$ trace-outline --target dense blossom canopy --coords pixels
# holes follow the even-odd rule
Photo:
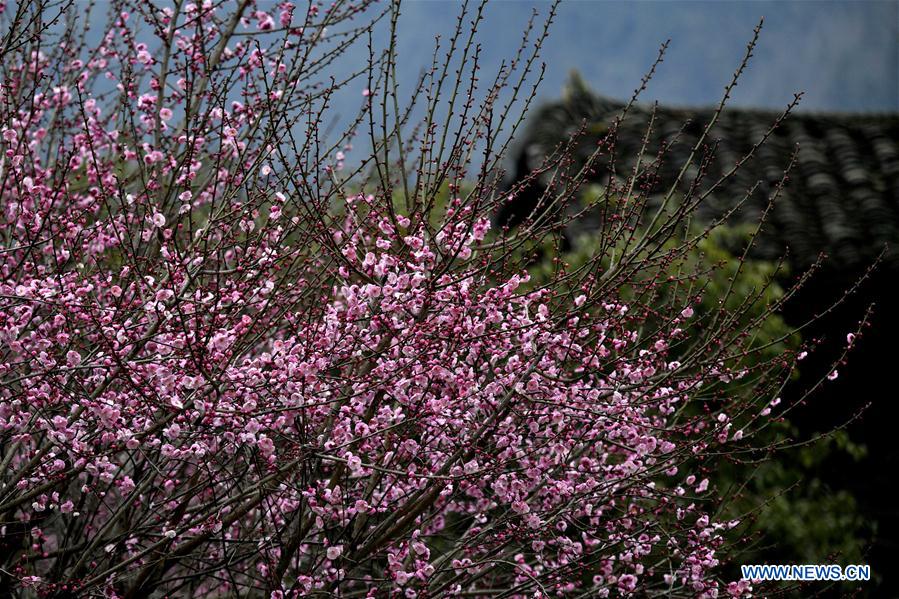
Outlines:
[[[621,296],[621,286],[633,272],[599,260],[575,283],[533,284],[524,268],[509,268],[514,251],[489,228],[486,178],[467,196],[453,183],[445,207],[436,206],[437,188],[420,187],[428,203],[402,207],[393,188],[341,176],[345,138],[326,153],[317,128],[330,86],[311,82],[354,31],[354,18],[369,8],[342,3],[301,10],[286,2],[270,13],[244,1],[236,11],[206,3],[120,11],[96,48],[54,28],[45,13],[45,48],[24,37],[4,55],[0,157],[0,473],[2,587],[55,596],[86,593],[128,598],[152,593],[204,597],[263,591],[267,596],[599,596],[648,592],[701,596],[748,593],[748,583],[720,583],[717,552],[735,521],[718,521],[705,465],[714,455],[747,442],[743,432],[772,413],[764,404],[727,402],[726,384],[747,375],[725,352],[741,344],[694,344],[686,332],[696,320],[691,299],[657,307]],[[359,93],[363,116],[387,89],[374,83]],[[426,127],[410,137],[432,151],[440,130]],[[140,39],[137,22],[151,30],[162,50]],[[5,14],[12,33],[32,13]]]

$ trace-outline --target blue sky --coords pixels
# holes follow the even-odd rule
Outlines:
[[[668,56],[644,97],[680,105],[707,104],[717,101],[741,56],[757,21],[765,16],[765,24],[755,58],[733,97],[733,105],[781,108],[796,91],[806,91],[803,108],[817,110],[874,111],[899,110],[899,1],[666,1],[572,0],[562,3],[543,56],[549,67],[540,96],[549,98],[557,96],[570,68],[578,68],[594,89],[612,97],[628,97],[664,40],[672,39]],[[415,0],[404,3],[400,23],[400,77],[413,80],[429,55],[435,34],[448,34],[461,4],[448,0]],[[494,71],[521,38],[522,27],[533,8],[545,14],[549,3],[529,0],[498,0],[487,7],[482,39],[486,72]]]
[[[783,109],[797,90],[806,92],[799,110],[869,112],[899,111],[899,0],[634,0],[563,0],[541,57],[548,67],[537,100],[557,99],[570,70],[578,69],[594,90],[614,98],[628,98],[656,56],[660,43],[671,40],[667,57],[641,99],[682,106],[717,104],[742,56],[755,26],[763,16],[766,22],[754,57],[733,95],[731,106]],[[403,0],[399,22],[397,64],[402,103],[408,99],[420,72],[429,65],[437,34],[446,42],[455,24],[462,3],[456,0]],[[481,45],[481,91],[503,60],[508,60],[520,43],[523,29],[533,10],[545,17],[551,5],[547,0],[493,0],[488,3],[477,40]],[[361,105],[361,84],[355,84],[333,96],[327,117],[346,125]],[[329,72],[339,78],[367,63],[366,40],[359,40]],[[91,22],[101,24],[110,5],[108,0],[100,0]],[[385,47],[386,21],[376,28],[375,47]],[[278,0],[259,0],[259,6],[274,10]],[[362,142],[350,154],[351,161],[365,148]],[[506,89],[499,101],[509,97]],[[520,115],[520,105],[511,111]]]

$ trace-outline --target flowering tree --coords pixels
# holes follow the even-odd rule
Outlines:
[[[517,232],[491,231],[489,217],[498,206],[496,167],[519,122],[497,93],[511,87],[514,106],[529,105],[528,88],[546,32],[534,21],[514,59],[483,89],[475,41],[481,9],[462,9],[455,35],[417,84],[417,101],[401,104],[395,75],[397,8],[339,1],[326,5],[211,3],[162,8],[117,1],[102,32],[71,3],[20,3],[4,11],[0,168],[0,589],[28,595],[134,597],[151,596],[600,596],[635,593],[698,596],[747,593],[748,584],[719,580],[719,551],[737,522],[715,519],[723,494],[709,486],[707,474],[723,456],[752,453],[754,433],[771,422],[771,405],[794,359],[788,352],[754,363],[753,332],[764,318],[742,319],[747,305],[694,314],[708,267],[687,258],[704,236],[684,227],[691,206],[661,207],[648,228],[639,227],[647,202],[634,187],[608,201],[602,248],[576,268],[557,260],[546,283],[529,284],[534,248],[558,238],[559,224],[536,213]],[[360,111],[340,134],[329,129],[329,101],[347,89],[359,97]],[[355,43],[367,47],[368,64],[338,74],[341,58]],[[353,169],[343,163],[353,140],[371,148]],[[573,176],[557,186],[558,203],[576,194],[580,182]],[[378,26],[387,31],[386,48],[376,48]]]

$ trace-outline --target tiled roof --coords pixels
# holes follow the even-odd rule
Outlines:
[[[757,254],[767,258],[781,256],[788,247],[793,265],[808,266],[823,250],[829,257],[829,264],[838,268],[855,267],[872,262],[888,243],[887,263],[899,264],[899,115],[818,114],[797,112],[788,116],[735,174],[723,183],[696,209],[701,219],[712,219],[735,205],[757,181],[760,186],[733,219],[756,222],[798,145],[799,151],[786,188],[774,208],[758,245]],[[623,109],[626,103],[596,95],[575,83],[563,100],[543,105],[533,113],[518,149],[513,179],[540,168],[545,157],[586,123],[585,133],[575,147],[575,167],[591,154]],[[654,192],[669,190],[715,110],[710,108],[692,109],[657,107],[643,165],[654,162],[661,148],[667,147],[654,178],[648,180]],[[706,148],[717,147],[698,189],[701,194],[728,172],[765,134],[781,114],[771,111],[725,108],[706,140]],[[648,104],[634,104],[615,134],[615,174],[624,176],[631,174],[653,110]],[[681,195],[689,189],[698,172],[699,156],[679,185]],[[607,181],[609,160],[607,155],[593,176],[597,181]]]

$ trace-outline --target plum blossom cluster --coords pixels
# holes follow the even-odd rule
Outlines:
[[[5,282],[2,336],[7,349],[2,372],[6,379],[0,424],[11,445],[6,502],[34,552],[17,573],[39,580],[60,560],[67,529],[80,527],[88,553],[69,563],[74,584],[116,585],[123,576],[118,564],[152,565],[156,553],[181,555],[194,567],[228,559],[223,539],[259,546],[246,575],[282,584],[288,574],[299,593],[390,583],[408,596],[462,593],[466,578],[507,579],[526,596],[548,586],[547,593],[581,590],[585,568],[598,595],[630,591],[654,577],[704,593],[717,588],[708,575],[724,523],[712,522],[695,501],[709,485],[679,471],[684,449],[700,453],[708,444],[705,433],[679,425],[672,417],[701,381],[691,376],[656,385],[670,372],[665,350],[670,340],[660,335],[651,351],[630,351],[640,340],[622,304],[610,303],[590,314],[560,316],[552,309],[552,290],[521,291],[524,274],[495,285],[474,272],[435,273],[438,250],[453,249],[453,235],[430,242],[420,229],[397,230],[385,219],[369,237],[353,226],[351,210],[342,255],[371,282],[356,282],[346,269],[332,289],[316,298],[322,309],[312,318],[294,312],[260,338],[255,324],[258,301],[249,285],[229,285],[226,296],[209,284],[190,293],[190,266],[172,283],[150,281],[121,288],[122,278],[87,277],[25,263],[29,276]],[[480,220],[458,247],[468,253],[486,222]],[[355,581],[361,563],[370,579]],[[660,566],[646,566],[647,556],[658,556]],[[128,521],[143,513],[139,528]]]
[[[313,125],[287,148],[294,123],[310,122],[330,91],[310,80],[333,56],[306,50],[353,29],[366,6],[339,3],[302,8],[284,2],[272,13],[247,1],[231,12],[207,1],[179,9],[116,11],[99,46],[88,52],[67,29],[47,55],[16,35],[27,11],[6,17],[12,57],[2,83],[0,172],[0,590],[30,589],[41,596],[214,596],[261,593],[270,596],[496,596],[616,596],[652,592],[691,596],[744,595],[751,587],[719,581],[719,550],[736,521],[717,521],[704,459],[745,441],[746,412],[706,392],[747,374],[714,352],[683,351],[695,316],[690,305],[672,305],[666,316],[626,300],[600,273],[583,277],[573,292],[567,282],[536,287],[490,227],[487,179],[466,197],[455,183],[442,210],[431,191],[426,202],[401,208],[392,187],[360,182],[354,191],[320,155]],[[137,36],[136,16],[162,40],[161,52]],[[377,94],[365,87],[363,114]]]

